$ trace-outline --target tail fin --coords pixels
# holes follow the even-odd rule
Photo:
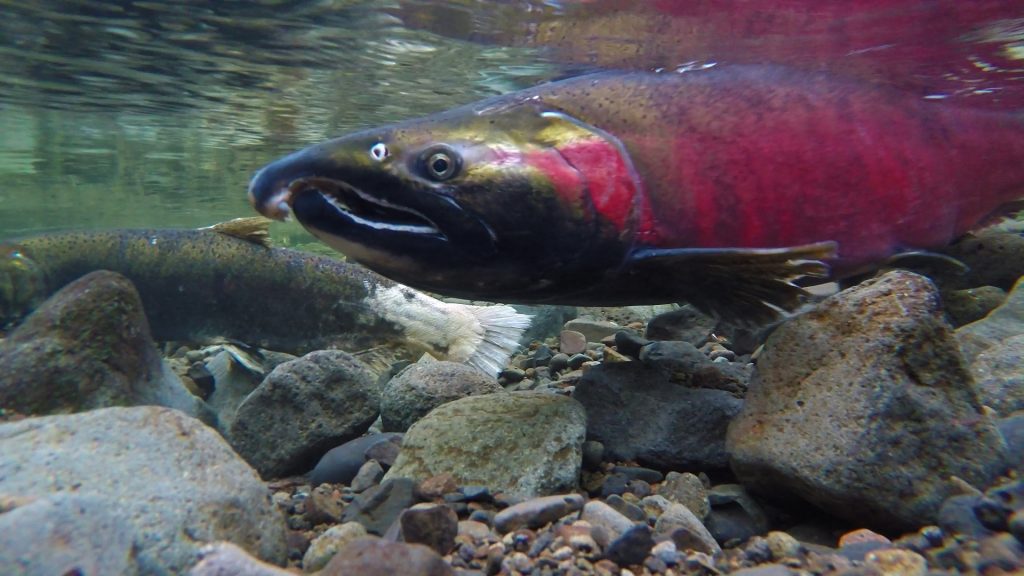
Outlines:
[[[495,375],[501,370],[518,347],[520,338],[531,323],[531,316],[519,313],[510,306],[504,305],[482,306],[466,306],[468,312],[475,316],[483,333],[475,350],[465,362],[488,374]]]

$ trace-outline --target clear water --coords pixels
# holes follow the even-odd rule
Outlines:
[[[961,98],[974,105],[1024,109],[1024,3],[1017,1],[946,2],[890,0],[853,0],[843,3],[784,0],[697,2],[642,1],[366,1],[356,0],[156,1],[38,0],[0,3],[0,239],[51,230],[126,227],[194,227],[251,214],[244,188],[254,170],[276,157],[310,143],[357,128],[425,114],[595,66],[676,67],[717,61],[780,60],[902,84],[926,97]],[[287,240],[299,234],[297,227],[277,230]]]

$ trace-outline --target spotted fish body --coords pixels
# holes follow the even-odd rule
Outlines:
[[[275,217],[291,213],[318,237],[381,273],[431,291],[498,300],[614,305],[689,300],[724,315],[770,319],[773,310],[794,308],[799,298],[789,281],[797,276],[824,272],[807,260],[825,260],[836,278],[860,272],[902,251],[940,248],[1024,194],[1024,127],[1019,116],[945,105],[905,93],[825,75],[763,66],[733,66],[686,73],[602,73],[539,86],[422,119],[353,134],[306,149],[267,166],[253,179],[249,194],[256,208]]]

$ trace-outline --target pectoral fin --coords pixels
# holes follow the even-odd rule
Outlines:
[[[762,326],[780,320],[804,303],[809,294],[793,282],[801,278],[826,278],[830,268],[822,261],[834,257],[837,246],[833,241],[799,246],[773,249],[667,249],[645,248],[634,251],[629,260],[629,274],[653,283],[668,283],[667,289],[675,291],[692,304],[731,323],[742,326]]]

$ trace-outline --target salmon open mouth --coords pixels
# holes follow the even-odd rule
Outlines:
[[[353,225],[383,231],[418,235],[445,236],[439,227],[423,214],[411,208],[394,204],[366,193],[354,186],[342,181],[319,177],[299,179],[288,185],[293,199],[297,199],[304,195],[316,194],[328,205],[332,208],[336,216],[348,221]]]

